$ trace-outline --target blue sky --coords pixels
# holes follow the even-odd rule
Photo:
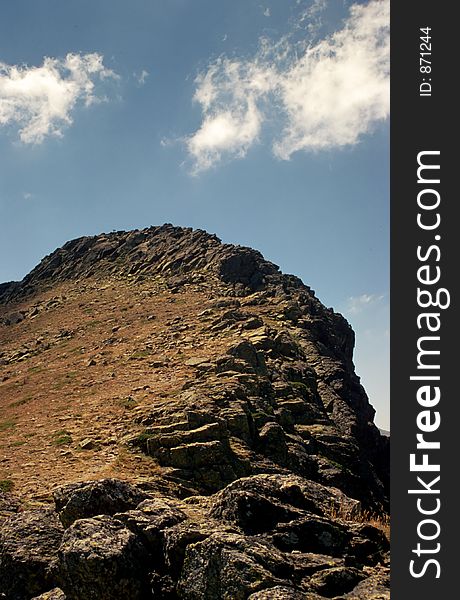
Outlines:
[[[287,272],[300,276],[325,304],[345,314],[357,332],[356,368],[377,411],[377,424],[389,427],[389,194],[388,3],[383,0],[357,3],[329,0],[215,1],[201,0],[66,0],[17,0],[3,6],[0,31],[0,281],[22,278],[42,257],[71,238],[118,229],[140,228],[165,222],[206,229],[228,242],[253,246]]]

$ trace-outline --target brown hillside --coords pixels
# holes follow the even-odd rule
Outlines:
[[[321,304],[312,290],[295,277],[284,275],[255,250],[227,245],[204,232],[165,225],[140,231],[115,233],[74,240],[44,259],[22,282],[0,285],[0,479],[3,490],[17,495],[20,510],[38,510],[54,501],[67,535],[82,516],[94,525],[95,515],[114,514],[107,509],[87,507],[72,520],[62,508],[74,492],[55,492],[67,483],[113,479],[127,481],[157,498],[189,498],[180,510],[191,519],[234,521],[239,500],[227,515],[226,490],[240,484],[258,499],[261,520],[276,524],[269,541],[282,552],[291,552],[280,522],[314,513],[340,522],[363,509],[374,514],[388,506],[388,442],[373,424],[374,412],[353,368],[354,334],[344,318]],[[202,593],[186,582],[198,577],[186,560],[182,576],[180,567],[153,575],[146,566],[128,597],[149,598],[144,577],[165,577],[172,583],[156,583],[160,598],[247,598],[250,591],[272,587],[285,576],[267,577],[260,588],[246,584],[227,595],[204,575]],[[372,566],[383,559],[373,541],[373,559],[357,558],[358,542],[344,550],[298,546],[303,551],[343,557],[331,566],[345,570],[344,555],[355,556],[351,572],[330,575],[339,594],[363,585],[362,579],[386,589],[380,572],[362,571],[363,563]],[[264,494],[279,494],[288,481],[302,494],[314,494],[314,500],[281,500],[296,505],[274,517]],[[59,575],[41,580],[39,592],[59,583],[69,599],[83,598],[92,585],[86,581],[78,593],[69,581],[62,552]],[[330,582],[312,583],[312,571],[295,566],[298,592],[327,590]],[[4,589],[14,599],[32,599],[33,585],[18,588],[13,577]],[[98,591],[95,599],[126,597],[115,579],[109,597]],[[240,522],[238,532],[267,536],[254,521],[249,527]],[[206,544],[227,527],[217,525]],[[17,509],[4,501],[4,514]],[[187,533],[184,548],[197,538]],[[125,510],[130,502],[119,505],[115,512]],[[106,586],[97,581],[95,590]]]

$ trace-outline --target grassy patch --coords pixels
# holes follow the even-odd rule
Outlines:
[[[336,461],[328,457],[325,457],[328,462],[334,467],[342,471],[344,470],[344,466]]]
[[[27,403],[34,398],[32,394],[30,394],[18,400],[11,403],[9,406],[13,408],[21,406]]]
[[[74,381],[77,377],[79,372],[75,371],[71,371],[62,376],[60,376],[56,381],[53,386],[53,390],[60,390],[64,388],[70,383]]]
[[[147,358],[152,354],[152,350],[144,350],[140,351],[137,351],[130,355],[129,360],[142,360]]]
[[[0,480],[0,491],[5,492],[10,492],[14,488],[14,484],[12,480],[6,479],[2,480]]]
[[[68,445],[72,443],[72,437],[70,433],[66,430],[62,430],[55,432],[52,436],[52,441],[51,443],[56,446]]]
[[[5,431],[11,429],[12,429],[16,426],[16,422],[13,420],[7,420],[0,422],[0,433],[1,431]]]
[[[104,322],[101,320],[93,320],[86,324],[86,325],[87,328],[91,328],[96,327],[102,324]]]
[[[135,437],[130,440],[129,445],[133,447],[141,449],[142,451],[146,453],[147,451],[147,443],[149,439],[153,437],[152,434],[149,434],[145,432],[141,432]]]

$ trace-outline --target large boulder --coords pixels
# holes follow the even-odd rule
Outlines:
[[[103,479],[103,480],[83,482],[65,485],[53,491],[53,495],[57,511],[64,527],[68,527],[78,519],[91,517],[104,514],[110,515],[132,509],[148,497],[146,493],[128,482],[115,479]]]
[[[164,560],[163,539],[163,532],[164,530],[184,521],[187,517],[181,508],[181,502],[177,500],[164,498],[156,498],[143,501],[135,510],[128,511],[124,513],[116,513],[115,518],[120,521],[141,540],[149,552],[154,558],[157,564],[162,564]]]
[[[272,475],[262,474],[239,479],[229,485],[213,497],[212,506],[210,513],[214,518],[218,518],[237,525],[247,533],[260,533],[272,530],[278,523],[286,523],[308,514],[325,515],[330,511],[341,510],[345,514],[352,514],[357,512],[360,506],[359,502],[349,498],[338,489],[326,487],[312,481],[292,475],[276,474]]]
[[[366,577],[362,571],[352,567],[340,566],[330,569],[324,570],[314,574],[308,582],[308,586],[310,590],[328,598],[331,598],[350,591],[361,581]]]
[[[179,597],[185,600],[246,600],[250,594],[266,588],[289,583],[290,572],[289,565],[284,555],[272,547],[257,540],[236,534],[226,533],[217,533],[210,536],[203,541],[190,544],[186,549],[183,569],[178,584]]]
[[[177,580],[179,577],[182,569],[187,547],[195,543],[205,540],[213,534],[232,533],[239,533],[237,529],[224,523],[213,520],[196,514],[197,520],[187,520],[165,530],[164,533],[164,552],[166,567],[173,578]]]
[[[148,589],[147,575],[148,567],[145,549],[137,537],[119,521],[104,515],[88,519],[78,520],[66,530],[59,551],[59,582],[66,595],[67,600],[80,600],[84,599],[105,600],[144,600]]]
[[[383,567],[375,570],[374,573],[362,581],[350,592],[343,597],[349,600],[390,600],[390,578],[389,569]]]
[[[52,588],[54,581],[53,572],[56,565],[57,553],[64,531],[55,513],[49,510],[34,510],[19,513],[10,517],[3,522],[0,532],[0,592],[4,594],[8,600],[23,600],[28,599]]]

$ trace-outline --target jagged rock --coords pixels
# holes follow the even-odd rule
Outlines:
[[[335,557],[344,555],[348,547],[351,536],[347,528],[342,524],[323,518],[311,515],[302,517],[294,521],[287,523],[279,524],[276,531],[273,535],[273,541],[276,547],[286,552],[291,552],[295,551],[327,554]]]
[[[228,438],[228,434],[220,421],[213,423],[209,423],[188,431],[175,431],[172,433],[166,433],[152,434],[147,441],[147,447],[148,453],[154,456],[159,449],[164,448],[173,448],[182,445],[186,445],[195,442],[203,442],[214,441]]]
[[[79,447],[83,450],[89,450],[94,449],[97,447],[97,443],[93,440],[89,438],[86,438],[80,442],[79,443]]]
[[[275,336],[274,341],[273,352],[275,355],[279,355],[294,358],[298,356],[300,351],[299,346],[292,337],[287,331],[281,331]]]
[[[283,580],[289,576],[289,570],[287,562],[282,554],[258,541],[237,534],[223,533],[211,535],[203,541],[190,544],[186,549],[183,569],[178,584],[179,597],[185,600],[242,600],[248,597],[251,593],[279,584],[288,583]]]
[[[360,570],[350,567],[336,567],[336,568],[320,571],[312,576],[308,582],[309,589],[325,597],[330,598],[346,593],[353,589],[361,580],[365,578],[365,574]]]
[[[166,529],[163,534],[164,544],[164,553],[166,565],[170,573],[175,580],[179,578],[184,561],[186,548],[190,545],[204,540],[213,534],[226,533],[239,533],[236,529],[223,523],[207,518],[201,518],[200,520],[194,521],[188,520]]]
[[[181,502],[173,499],[156,498],[142,501],[135,510],[115,514],[114,518],[120,521],[141,540],[150,553],[154,556],[157,564],[161,564],[164,559],[163,554],[163,531],[185,520],[187,517],[181,508]]]
[[[288,522],[307,513],[313,513],[319,515],[324,515],[331,511],[340,511],[351,516],[358,513],[360,508],[360,503],[345,496],[340,490],[323,486],[315,482],[291,475],[268,475],[264,474],[240,479],[229,485],[223,490],[214,496],[210,513],[213,517],[218,518],[237,525],[247,532],[258,532],[272,530],[277,524]]]
[[[278,523],[291,521],[304,513],[294,505],[282,501],[275,486],[270,487],[256,478],[241,479],[231,484],[221,492],[217,493],[210,512],[211,516],[222,519],[239,527],[247,534],[261,533],[272,530]],[[311,506],[314,510],[316,507]]]
[[[275,459],[281,464],[285,464],[288,453],[288,449],[285,432],[282,426],[275,422],[267,422],[262,428],[259,433],[259,441],[263,453],[267,456]]]
[[[178,600],[176,590],[176,584],[169,575],[162,575],[155,572],[150,575],[150,581],[149,585],[151,590],[151,598],[158,598],[161,600]]]
[[[353,533],[353,537],[350,542],[350,547],[349,551],[358,561],[368,565],[373,565],[382,562],[382,556],[389,551],[390,546],[387,538],[383,531],[372,525],[368,524],[352,524],[349,524],[349,530]]]
[[[96,598],[100,600],[142,600],[148,591],[146,554],[145,549],[137,537],[119,521],[104,515],[88,519],[81,519],[75,522],[65,531],[59,551],[58,578],[61,587],[65,593],[67,600],[80,600],[84,598]]]
[[[360,582],[351,592],[345,594],[344,599],[355,600],[390,600],[390,579],[388,569],[383,572],[378,572],[369,576],[369,577]]]
[[[20,505],[20,500],[12,494],[8,492],[4,492],[0,490],[0,523],[4,519],[18,512]]]
[[[33,598],[32,600],[66,600],[66,597],[63,591],[59,588],[55,588],[51,590]]]
[[[154,453],[161,465],[173,467],[182,474],[183,479],[196,481],[205,491],[214,491],[221,488],[227,483],[234,480],[240,475],[247,474],[250,470],[249,462],[238,457],[226,441],[215,440],[204,442],[193,442],[170,448],[161,447]]]
[[[148,494],[127,482],[113,479],[83,482],[64,486],[53,491],[54,501],[62,523],[65,527],[69,527],[75,520],[104,514],[111,515],[134,508],[141,502],[147,498]]]
[[[56,564],[57,554],[64,530],[55,513],[49,510],[35,510],[18,513],[3,522],[0,531],[0,592],[4,593],[9,600],[23,600],[44,592],[52,587],[54,582],[53,572]]]
[[[255,370],[255,372],[262,373],[266,373],[266,367],[264,358],[262,353],[256,350],[256,348],[248,341],[244,340],[228,349],[227,353],[234,357],[242,360]]]
[[[310,593],[300,592],[290,587],[282,586],[275,586],[275,587],[251,594],[248,598],[248,600],[322,600],[322,597],[317,595],[318,594]]]

